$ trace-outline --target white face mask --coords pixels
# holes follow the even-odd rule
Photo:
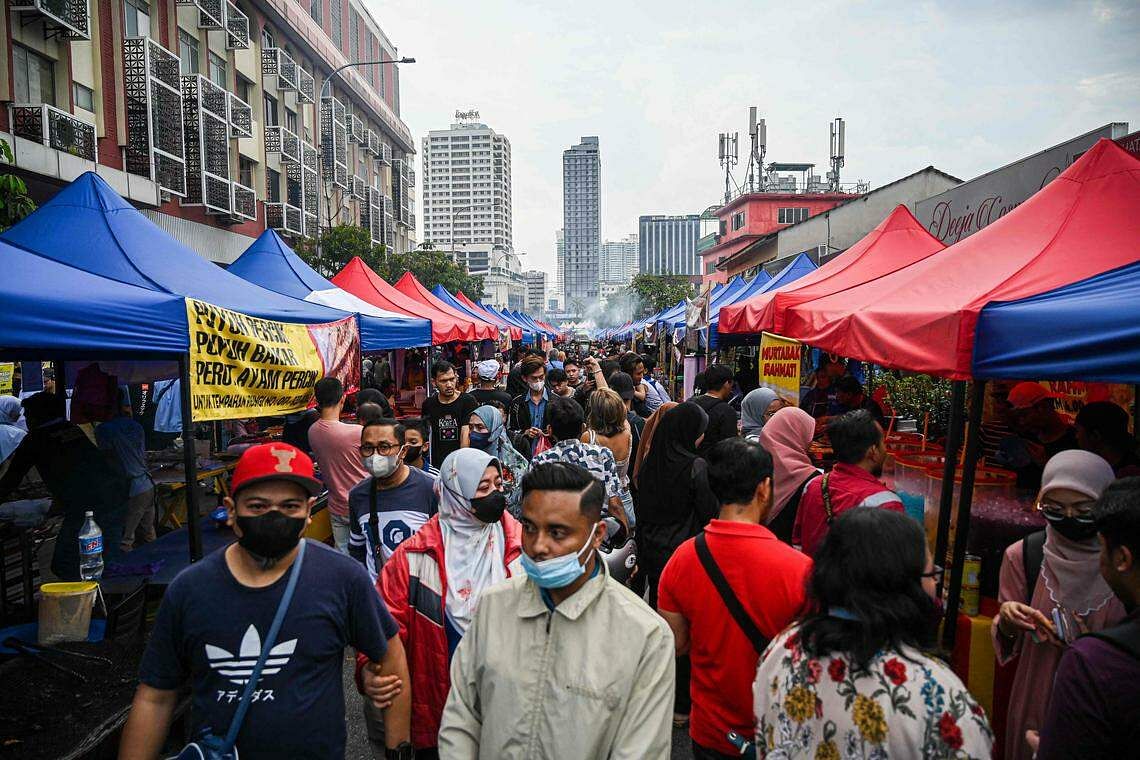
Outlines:
[[[390,477],[397,469],[400,463],[399,459],[400,451],[395,452],[397,453],[387,456],[383,456],[379,454],[374,454],[365,458],[364,461],[365,467],[373,477],[384,479]]]
[[[540,380],[541,381],[535,381],[528,383],[531,390],[537,393],[543,390],[545,386],[545,382]]]

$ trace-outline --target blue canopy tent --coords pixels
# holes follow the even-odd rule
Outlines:
[[[502,328],[509,324],[501,316],[472,308],[454,296],[441,285],[437,284],[431,290],[432,294],[437,298],[455,309],[476,319],[489,322]],[[524,336],[528,331],[523,331]]]
[[[805,254],[799,254],[774,277],[769,277],[764,273],[760,273],[768,279],[762,281],[762,277],[758,275],[750,286],[738,292],[729,299],[717,305],[715,312],[710,311],[711,316],[708,331],[709,347],[714,350],[722,343],[717,328],[719,321],[719,310],[725,306],[738,303],[763,293],[771,292],[789,284],[817,269],[817,265]]]
[[[430,320],[410,317],[381,309],[337,287],[306,264],[281,238],[273,229],[266,229],[226,271],[261,287],[289,297],[358,314],[360,327],[362,351],[368,352],[431,345],[431,325]]]
[[[973,359],[973,377],[980,379],[1030,378],[1140,384],[1140,261],[1098,275],[1017,301],[991,302],[982,309],[977,323]]]
[[[507,309],[496,309],[481,301],[476,302],[483,308],[491,310],[494,313],[499,315],[510,323],[514,324],[524,330],[532,333],[537,336],[547,337],[547,332],[523,319],[518,314],[514,313]]]
[[[337,321],[351,314],[276,293],[253,284],[214,265],[168,235],[118,195],[96,173],[86,172],[20,223],[0,234],[0,240],[41,256],[110,279],[154,291],[190,297],[256,317],[308,324]]]
[[[552,339],[556,337],[553,333],[537,324],[528,314],[516,311],[509,312],[520,320],[524,324],[529,325],[531,329],[543,335],[548,339]]]

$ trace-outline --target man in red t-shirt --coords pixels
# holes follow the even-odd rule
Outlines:
[[[828,474],[809,483],[802,497],[792,533],[792,544],[801,547],[806,554],[813,555],[825,537],[833,520],[843,512],[856,507],[883,508],[901,512],[905,511],[901,499],[879,480],[887,454],[883,430],[866,409],[861,409],[833,418],[827,430],[837,463]]]
[[[778,540],[764,525],[772,504],[773,457],[758,444],[737,437],[720,442],[707,454],[709,484],[721,505],[720,515],[706,526],[703,536],[710,555],[755,627],[766,640],[771,640],[794,620],[804,606],[807,580],[812,563],[808,557]],[[699,557],[695,538],[682,544],[668,562],[659,580],[658,609],[673,631],[678,655],[688,654],[691,662],[691,736],[695,759],[740,757],[726,736],[730,730],[750,739],[754,730],[752,691],[759,655],[756,645],[763,647],[767,641],[753,643],[730,612]]]

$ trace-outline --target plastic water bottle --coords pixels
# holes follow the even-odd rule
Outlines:
[[[87,581],[100,579],[104,569],[103,552],[103,533],[93,517],[93,511],[86,511],[84,524],[79,534],[80,574],[82,580]]]

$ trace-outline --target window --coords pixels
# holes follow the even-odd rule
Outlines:
[[[247,104],[252,104],[253,100],[253,84],[250,80],[246,79],[239,74],[237,77],[236,95]]]
[[[15,102],[19,103],[55,105],[54,80],[54,62],[16,43],[13,47],[13,73]]]
[[[248,188],[253,188],[254,183],[253,178],[255,162],[251,159],[244,156],[239,156],[239,183]]]
[[[261,33],[261,40],[262,48],[271,48],[276,47],[274,36],[272,30],[267,26],[263,26]]]
[[[281,184],[280,182],[281,176],[279,172],[270,168],[266,168],[266,201],[272,203],[277,203],[281,202]]]
[[[311,18],[319,24],[322,24],[323,19],[322,8],[322,0],[310,0],[310,6],[309,11]]]
[[[298,132],[297,127],[298,123],[297,119],[297,115],[293,110],[285,109],[285,125],[287,129],[295,134]]]
[[[732,216],[732,228],[734,231],[742,228],[745,224],[745,211],[740,211]]]
[[[330,36],[334,45],[338,50],[342,48],[343,40],[342,19],[341,21],[342,0],[330,0],[329,6],[330,22]]]
[[[263,117],[265,126],[275,126],[279,125],[278,116],[277,100],[268,94],[264,94],[263,99]]]
[[[149,36],[150,30],[150,6],[148,0],[123,0],[124,34],[128,37]]]
[[[778,224],[793,224],[804,221],[809,217],[810,210],[807,208],[778,208]]]
[[[184,30],[179,30],[179,56],[181,64],[180,69],[182,75],[193,74],[200,72],[199,49],[199,40]]]
[[[94,93],[92,89],[78,83],[73,83],[73,99],[76,107],[92,112],[95,110],[94,103]]]
[[[227,61],[216,53],[210,52],[208,61],[209,65],[209,78],[215,84],[224,89],[228,89],[228,72]]]

